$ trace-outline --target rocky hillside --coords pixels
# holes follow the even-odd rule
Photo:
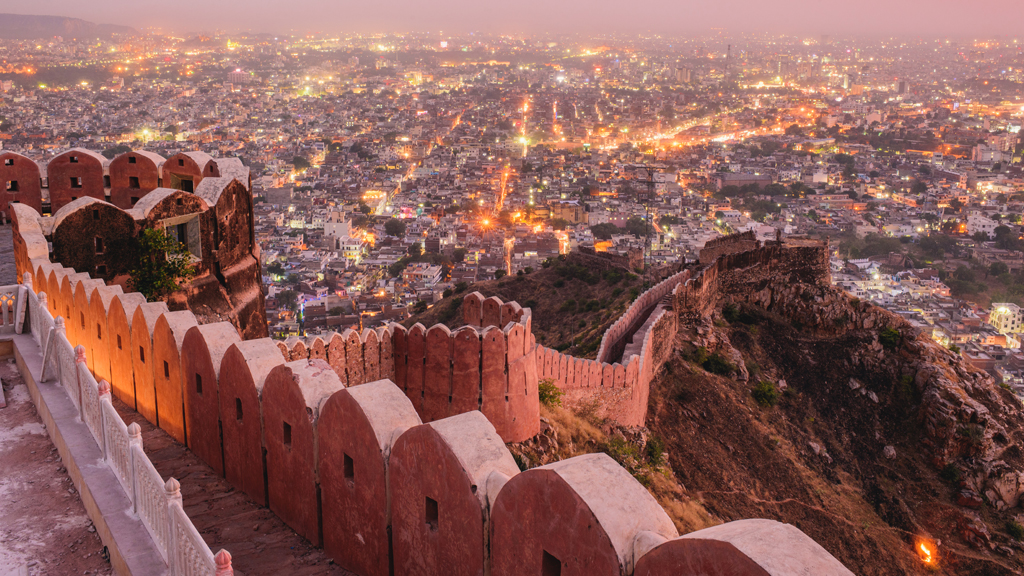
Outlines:
[[[623,463],[660,499],[682,532],[736,519],[762,517],[792,523],[815,539],[857,574],[880,575],[936,573],[978,575],[1020,574],[1024,568],[1024,518],[1020,506],[1024,482],[1021,443],[1024,432],[1020,403],[985,374],[966,366],[959,357],[919,335],[896,316],[823,285],[788,284],[723,299],[711,317],[687,318],[676,341],[676,352],[652,384],[647,430],[621,430],[596,421],[586,411],[573,415],[557,407],[546,410],[543,435],[512,449],[525,467],[581,452],[605,451]],[[926,563],[921,543],[933,553],[932,563]]]
[[[40,39],[61,36],[68,38],[87,38],[106,37],[112,34],[131,34],[136,32],[131,27],[102,24],[98,24],[75,18],[55,16],[25,15],[17,14],[0,14],[0,39]]]
[[[505,301],[514,301],[533,310],[532,328],[538,343],[573,355],[579,358],[594,358],[604,333],[611,324],[616,321],[642,289],[640,278],[623,269],[612,267],[596,269],[570,257],[565,260],[557,260],[546,267],[526,273],[459,287],[450,295],[423,313],[411,318],[404,323],[409,328],[418,321],[428,327],[439,322],[453,329],[463,326],[461,310],[463,296],[477,290],[486,297],[496,296]]]

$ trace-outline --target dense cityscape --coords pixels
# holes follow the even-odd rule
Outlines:
[[[654,264],[693,260],[706,241],[731,232],[754,231],[761,240],[781,234],[832,238],[835,280],[851,292],[906,315],[1024,394],[1019,332],[1024,321],[1020,217],[1024,201],[1020,156],[1022,47],[1014,40],[936,40],[864,42],[848,39],[717,35],[702,38],[624,37],[563,39],[421,34],[335,37],[203,36],[180,38],[151,34],[91,42],[57,37],[44,43],[6,40],[0,49],[3,95],[2,146],[41,163],[70,148],[87,148],[108,156],[138,148],[169,156],[186,149],[242,159],[251,170],[273,335],[281,337],[380,325],[422,310],[458,286],[540,268],[544,262],[579,246],[616,253],[645,249]]]
[[[805,342],[857,329],[874,339],[844,352],[863,364],[876,355],[889,390],[881,403],[930,404],[912,386],[955,364],[992,377],[1016,415],[1024,400],[1024,43],[1009,37],[869,37],[748,33],[711,29],[700,35],[420,33],[279,35],[248,33],[170,34],[158,29],[115,28],[111,33],[0,41],[0,215],[14,221],[15,252],[26,227],[9,207],[42,194],[37,227],[53,261],[68,252],[56,234],[61,215],[102,211],[81,199],[82,178],[71,175],[69,192],[56,166],[96,158],[104,168],[103,198],[145,227],[155,223],[191,253],[203,281],[224,293],[216,313],[187,301],[201,325],[230,319],[246,341],[269,335],[287,360],[327,360],[342,340],[341,380],[347,387],[385,380],[386,362],[401,390],[417,402],[402,370],[431,370],[431,352],[412,353],[414,324],[444,324],[449,356],[435,360],[451,381],[446,407],[458,402],[459,332],[472,333],[476,354],[466,362],[481,388],[466,410],[429,414],[429,383],[420,382],[423,423],[483,410],[523,471],[592,450],[609,454],[669,509],[679,533],[741,517],[779,517],[766,502],[742,511],[705,503],[677,460],[666,490],[655,472],[688,443],[681,435],[668,449],[645,428],[648,410],[659,417],[657,434],[686,422],[727,420],[805,398],[792,373],[826,372],[823,350]],[[1012,567],[1024,547],[1024,518],[1007,512],[1024,502],[1024,472],[1012,471],[1014,489],[986,485],[1012,463],[975,460],[961,445],[929,460],[928,480],[949,487],[963,517],[953,521],[926,516],[927,498],[919,497],[912,513],[887,509],[879,484],[911,485],[875,468],[855,490],[909,547],[904,574],[932,568],[942,539],[921,537],[921,526],[944,526],[969,546]],[[846,417],[846,400],[830,408],[835,427],[853,430],[842,442],[774,431],[747,453],[788,450],[824,469],[836,461],[910,459],[902,427]],[[496,302],[490,325],[505,329],[500,367],[506,405],[513,391],[513,346],[532,362],[524,381],[557,389],[552,404],[534,409],[538,432],[524,432],[519,414],[486,412],[487,321],[484,296]],[[692,408],[696,394],[676,387],[648,405],[647,386],[683,378],[679,365],[743,382],[741,408],[732,413]],[[802,281],[791,295],[762,281],[763,294],[724,295],[700,315],[680,307],[711,273],[756,276],[777,266]],[[971,399],[946,425],[922,415],[928,432],[976,447],[1017,443],[1013,426],[984,433],[990,409]],[[601,387],[644,387],[636,420],[623,405],[583,395],[571,411],[608,444],[569,434],[554,407],[584,387],[591,365]],[[818,524],[799,525],[849,566],[884,574],[872,551],[891,534],[847,548],[848,535],[870,532],[865,519],[834,533]],[[788,356],[755,358],[753,343],[786,313],[786,330],[805,331],[798,370]],[[250,261],[259,292],[222,269],[216,247],[244,245],[248,224],[253,246],[229,257]],[[878,384],[829,364],[843,386],[879,405]],[[661,315],[676,310],[668,352],[651,361]],[[163,176],[156,185],[118,175],[141,158]],[[269,505],[307,546],[322,546],[323,521],[311,532]],[[184,205],[179,191],[203,197],[187,215],[162,216],[156,203]],[[203,378],[182,368],[176,399],[188,408],[189,383],[202,395]],[[140,413],[183,445],[191,413],[182,416],[180,436],[143,412],[143,398],[131,393]],[[22,158],[39,168],[40,187],[14,172]],[[169,170],[170,159],[199,166],[195,181]],[[437,531],[438,503],[426,496],[426,526]],[[98,236],[88,257],[118,254]],[[224,215],[220,198],[242,208],[250,193],[253,208]],[[793,420],[812,431],[818,414],[810,409]],[[217,456],[224,466],[227,443],[222,413]],[[159,377],[140,345],[135,364]],[[90,337],[85,313],[68,334]],[[720,290],[752,290],[729,275]],[[343,479],[352,486],[352,459],[345,452]],[[520,280],[516,302],[498,290]],[[990,476],[970,481],[968,460]],[[282,439],[290,454],[293,428],[284,421]],[[588,268],[578,262],[615,262],[615,269]],[[771,505],[814,498],[782,494]],[[914,353],[913,369],[889,358]],[[828,277],[820,293],[804,277]],[[89,271],[108,282],[108,262]],[[166,308],[139,317],[153,326]],[[1010,536],[982,534],[988,522]],[[870,457],[856,446],[873,435]],[[909,346],[914,337],[929,341],[930,348]],[[931,435],[922,445],[939,452]]]

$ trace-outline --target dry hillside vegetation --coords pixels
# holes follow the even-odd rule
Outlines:
[[[758,308],[726,305],[724,317],[679,333],[675,356],[653,381],[647,422],[650,431],[664,441],[672,470],[682,493],[700,504],[718,521],[764,516],[793,524],[820,543],[858,575],[938,573],[981,575],[1020,574],[1022,552],[1019,507],[1005,509],[982,494],[988,473],[976,469],[994,450],[1004,462],[1021,470],[1019,439],[1022,420],[1018,401],[989,382],[987,390],[979,390],[973,381],[961,380],[950,367],[954,385],[970,389],[998,420],[987,427],[997,431],[989,449],[985,433],[966,421],[949,431],[962,446],[943,463],[936,458],[938,444],[926,427],[935,420],[936,403],[923,397],[935,394],[928,372],[946,361],[966,375],[971,372],[934,343],[889,329],[835,330],[833,336]],[[939,567],[926,567],[915,550],[921,540],[938,545]],[[998,438],[1003,428],[1017,431],[1012,438]],[[964,507],[966,493],[979,499]]]
[[[845,325],[848,319],[888,314],[853,300],[828,287],[793,287],[799,302],[778,308],[799,310],[792,321],[769,310],[733,303],[693,325],[681,327],[673,355],[653,381],[646,429],[628,430],[594,418],[595,408],[585,405],[573,413],[559,406],[558,393],[542,382],[543,410],[542,433],[530,441],[509,446],[523,469],[588,452],[607,451],[651,491],[684,533],[722,522],[755,517],[776,519],[799,527],[859,575],[886,575],[939,573],[978,576],[1020,574],[1024,567],[1020,507],[1009,505],[987,487],[999,484],[1003,467],[1024,470],[1020,448],[1023,419],[1018,400],[929,340],[894,329]],[[949,426],[947,439],[936,425],[943,415],[964,413],[950,408],[947,394],[969,398],[988,419],[959,421]],[[938,565],[926,566],[915,549],[922,540],[937,548]],[[830,324],[809,325],[806,319],[828,305]]]
[[[450,294],[423,313],[409,319],[403,324],[408,328],[418,322],[427,327],[440,323],[454,330],[464,325],[461,309],[464,296],[476,290],[486,297],[496,296],[504,301],[515,301],[525,308],[531,308],[533,313],[532,329],[538,343],[580,358],[594,358],[604,333],[621,315],[641,291],[641,279],[625,270],[615,269],[605,271],[595,270],[570,260],[554,259],[545,267],[526,273],[468,285],[458,285]]]

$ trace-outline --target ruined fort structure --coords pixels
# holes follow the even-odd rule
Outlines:
[[[229,323],[204,323],[189,310],[175,311],[50,261],[46,237],[34,210],[15,207],[15,252],[19,276],[53,315],[67,318],[68,336],[82,345],[82,362],[92,374],[110,375],[115,395],[180,441],[257,502],[266,504],[297,532],[325,548],[340,565],[361,575],[465,574],[674,575],[691,573],[749,575],[799,572],[851,574],[825,550],[791,526],[769,521],[733,523],[682,537],[649,492],[606,454],[590,454],[521,472],[504,444],[535,436],[539,425],[538,380],[546,373],[578,398],[606,398],[612,410],[630,406],[625,416],[642,424],[647,386],[662,353],[645,335],[639,352],[624,363],[596,363],[577,379],[576,360],[560,356],[556,373],[550,354],[533,341],[530,310],[471,294],[464,308],[468,325],[453,332],[443,326],[366,330],[282,343],[265,338],[243,340]],[[673,289],[675,307],[689,295],[711,290],[709,282],[693,284],[694,277]],[[786,246],[763,247],[765,261],[785,260]],[[658,327],[672,324],[659,319],[680,313],[666,308],[651,316]],[[786,542],[785,551],[770,550],[772,543]]]
[[[134,260],[134,240],[145,228],[161,229],[185,245],[192,257],[197,274],[184,289],[169,296],[167,304],[170,310],[192,310],[201,324],[229,320],[245,339],[267,336],[267,329],[259,263],[259,246],[255,243],[250,173],[238,158],[214,159],[202,152],[181,153],[167,159],[146,151],[131,151],[110,160],[84,149],[73,149],[52,159],[42,172],[32,160],[14,153],[0,154],[0,210],[24,227],[34,217],[43,236],[51,243],[51,260],[112,285],[126,287],[130,263]]]

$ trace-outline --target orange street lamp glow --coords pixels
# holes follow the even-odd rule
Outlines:
[[[482,222],[483,225],[486,226],[490,224],[490,223],[489,219],[484,219]]]
[[[933,553],[932,552],[926,543],[923,541],[919,543],[918,548],[919,555],[924,563],[929,565],[933,563],[934,561]]]

